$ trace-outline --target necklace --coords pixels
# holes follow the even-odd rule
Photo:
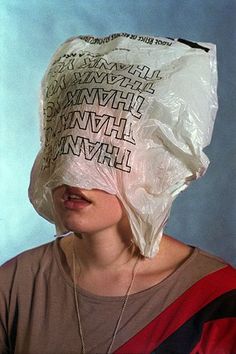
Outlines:
[[[137,268],[138,262],[140,257],[138,255],[133,267],[131,280],[127,289],[122,306],[120,313],[117,320],[115,328],[113,333],[111,342],[108,348],[107,354],[110,354],[115,341],[116,336],[119,329],[122,318],[127,305],[128,299],[135,279]],[[76,310],[78,325],[82,348],[81,354],[86,354],[86,348],[84,339],[83,330],[80,311],[79,300],[77,293],[76,284],[76,272],[75,259],[75,255],[74,246],[73,248],[72,259],[73,275],[73,279],[74,297]]]

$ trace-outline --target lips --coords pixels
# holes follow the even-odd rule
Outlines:
[[[65,192],[63,196],[63,200],[64,206],[68,209],[73,210],[82,209],[90,205],[91,203],[91,201],[83,194],[79,188],[73,187],[71,187],[67,186]]]

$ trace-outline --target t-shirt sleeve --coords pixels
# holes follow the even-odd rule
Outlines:
[[[10,347],[8,331],[9,329],[9,305],[11,296],[11,292],[14,280],[14,276],[16,267],[16,262],[14,259],[0,266],[0,354],[5,354],[10,353]]]
[[[191,354],[205,353],[208,354],[214,353],[229,354],[236,354],[236,318],[222,318],[216,320],[205,323],[203,329],[200,341],[197,344]]]

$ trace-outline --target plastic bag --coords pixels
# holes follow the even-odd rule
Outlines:
[[[41,91],[41,149],[36,159],[32,170],[29,191],[30,200],[38,213],[51,222],[56,224],[58,234],[66,232],[56,221],[51,194],[52,189],[63,184],[89,189],[101,189],[118,196],[127,211],[135,242],[144,256],[152,257],[158,252],[159,244],[174,199],[193,180],[204,174],[209,162],[202,149],[210,143],[217,106],[217,78],[215,45],[207,43],[194,43],[182,40],[132,35],[124,33],[101,38],[82,36],[71,38],[61,45],[53,57],[42,82]]]

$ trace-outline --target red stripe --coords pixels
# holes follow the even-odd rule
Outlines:
[[[236,271],[231,266],[227,266],[219,270],[206,276],[197,282],[175,301],[170,306],[127,342],[115,351],[114,354],[136,353],[140,353],[144,354],[152,352],[156,348],[167,338],[186,322],[190,318],[202,308],[213,300],[227,292],[236,288]]]
[[[204,324],[202,336],[200,342],[196,346],[191,353],[192,354],[236,354],[236,318],[228,318],[226,319],[220,319],[212,321]]]

